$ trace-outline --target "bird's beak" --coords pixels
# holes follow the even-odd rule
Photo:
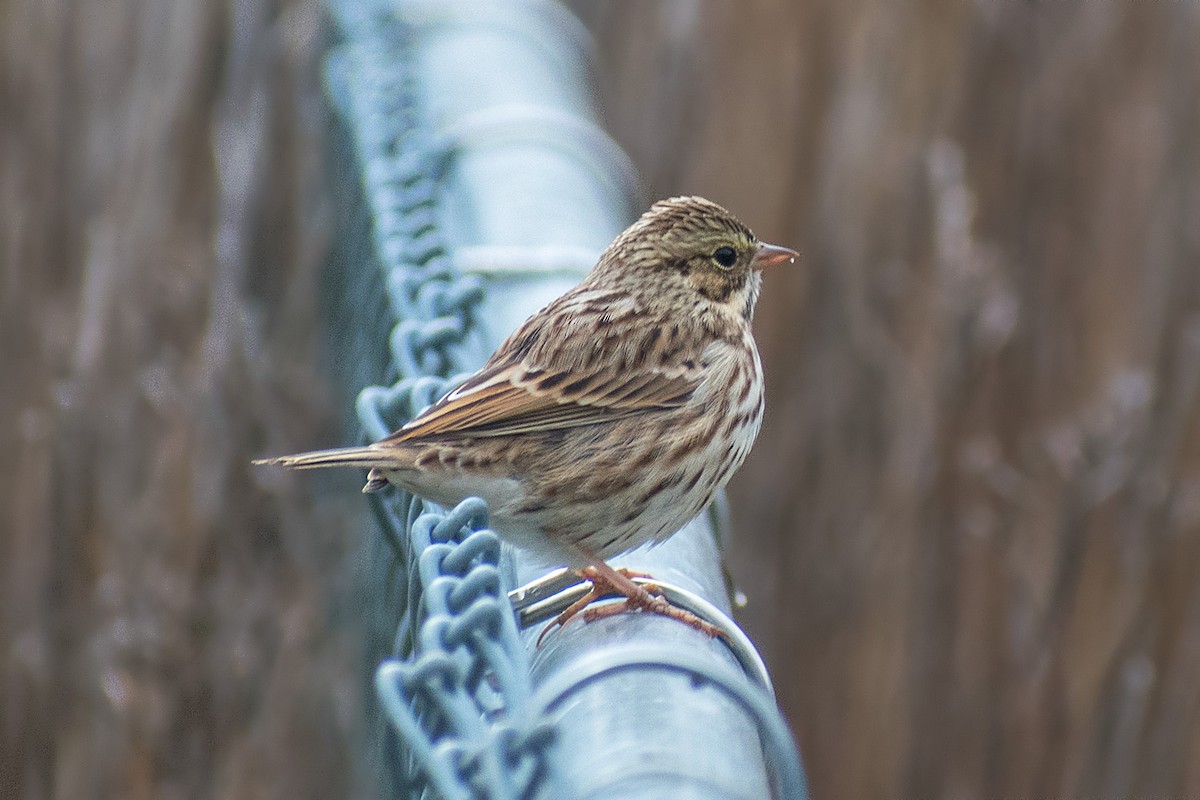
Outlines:
[[[788,248],[765,243],[760,243],[750,265],[754,269],[761,270],[785,264],[793,264],[799,257],[799,253]]]

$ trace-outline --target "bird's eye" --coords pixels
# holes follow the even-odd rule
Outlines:
[[[728,246],[723,246],[718,248],[713,252],[712,257],[720,266],[727,269],[732,267],[736,263],[737,253],[733,248]]]

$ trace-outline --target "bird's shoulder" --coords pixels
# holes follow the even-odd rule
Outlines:
[[[521,364],[538,369],[569,372],[591,371],[601,369],[620,371],[643,370],[670,370],[686,367],[697,360],[714,336],[695,320],[651,302],[636,293],[620,288],[589,286],[585,284],[559,298],[528,320],[504,341],[489,361],[489,367],[498,363]]]

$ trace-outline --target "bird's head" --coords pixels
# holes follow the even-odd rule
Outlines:
[[[711,303],[730,307],[748,318],[752,313],[760,283],[759,271],[768,267],[795,261],[799,254],[792,250],[760,242],[751,230],[724,208],[701,197],[677,197],[657,202],[613,242],[602,256],[596,269],[597,277],[607,282],[629,285],[633,280],[666,291],[673,289],[693,292]]]

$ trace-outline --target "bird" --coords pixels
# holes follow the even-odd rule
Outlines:
[[[765,407],[763,370],[751,326],[764,270],[797,261],[797,251],[764,242],[724,207],[701,197],[685,196],[660,200],[611,242],[582,282],[545,306],[516,329],[477,372],[388,437],[364,446],[315,451],[254,461],[291,468],[353,467],[369,469],[364,493],[393,484],[446,507],[476,495],[488,502],[490,527],[502,538],[547,563],[572,568],[592,583],[592,590],[543,631],[542,638],[598,598],[616,593],[627,599],[614,610],[587,609],[585,621],[634,608],[670,616],[713,636],[720,630],[666,600],[654,586],[633,582],[644,574],[611,568],[606,560],[643,545],[663,542],[700,513],[745,460],[760,429]]]

